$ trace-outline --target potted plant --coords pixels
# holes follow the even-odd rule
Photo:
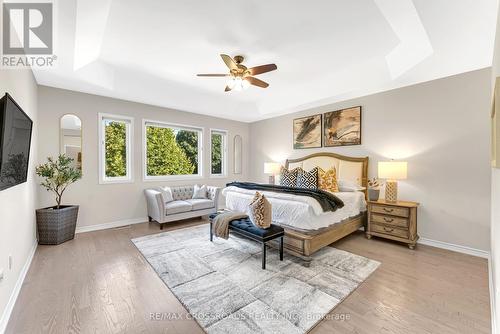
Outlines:
[[[371,201],[378,201],[380,193],[380,190],[383,184],[380,180],[376,178],[373,178],[368,180],[368,199]]]
[[[41,184],[46,190],[54,193],[57,205],[56,206],[44,208],[36,210],[36,214],[38,237],[38,243],[45,245],[57,245],[74,238],[78,213],[79,206],[75,205],[61,205],[63,195],[67,187],[81,178],[81,171],[72,166],[73,159],[62,154],[55,160],[49,156],[46,163],[36,167],[36,174],[42,178]]]

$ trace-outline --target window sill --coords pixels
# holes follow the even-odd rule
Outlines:
[[[204,176],[197,174],[199,175],[181,175],[161,176],[147,176],[143,177],[143,181],[146,182],[170,181],[193,180],[202,180]]]
[[[134,181],[133,179],[113,180],[101,180],[103,179],[99,180],[99,184],[101,185],[116,184],[121,184],[134,183]]]
[[[228,176],[227,175],[213,174],[215,175],[210,175],[209,178],[217,179],[221,179],[228,178]]]

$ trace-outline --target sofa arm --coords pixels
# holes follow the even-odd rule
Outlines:
[[[218,211],[219,209],[219,197],[221,189],[222,188],[212,186],[208,186],[207,189],[208,198],[214,201],[216,210]]]
[[[146,189],[144,192],[145,194],[147,205],[148,216],[154,220],[161,224],[165,222],[165,205],[163,202],[163,198],[160,192],[154,189]]]

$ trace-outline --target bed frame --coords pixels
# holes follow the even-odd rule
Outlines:
[[[313,231],[306,231],[284,226],[285,230],[284,247],[287,252],[304,259],[309,260],[311,255],[322,248],[356,231],[363,226],[366,227],[366,212],[360,215],[347,219],[340,223],[328,227]],[[317,166],[326,169],[331,168],[332,165],[336,167],[338,178],[353,181],[366,188],[367,188],[368,163],[369,157],[350,157],[332,153],[314,153],[302,158],[286,160],[285,167],[290,169],[298,167],[301,167],[307,171]],[[365,190],[365,199],[367,195],[367,190]]]

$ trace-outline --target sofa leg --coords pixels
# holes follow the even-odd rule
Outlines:
[[[152,222],[152,219],[149,215],[148,217],[148,221],[151,222]]]
[[[164,224],[160,223],[160,230],[163,230],[163,225]]]

